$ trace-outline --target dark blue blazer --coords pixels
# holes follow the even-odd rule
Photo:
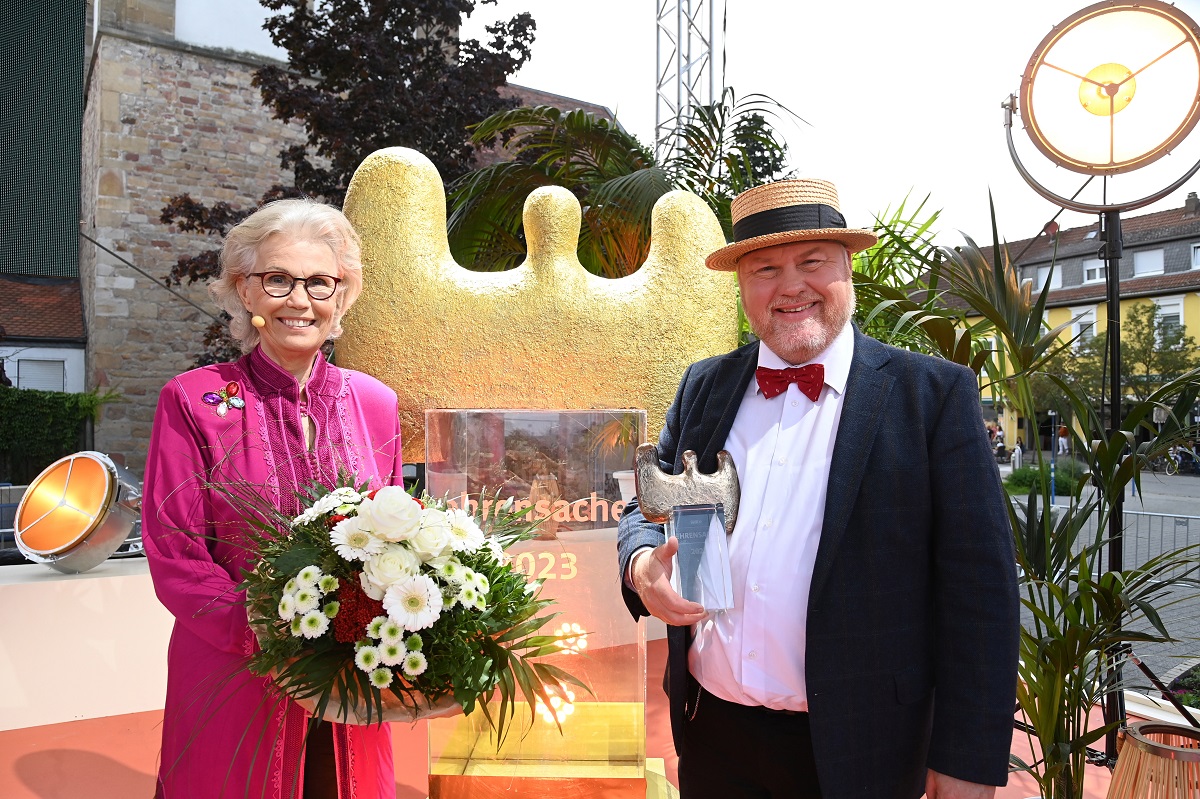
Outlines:
[[[818,775],[825,799],[861,797],[915,798],[923,793],[926,768],[972,782],[1005,785],[1015,702],[1019,622],[1013,542],[1002,487],[981,417],[976,376],[963,366],[883,345],[855,330],[855,348],[830,469],[827,500],[808,606],[805,677]],[[694,363],[684,374],[658,443],[664,471],[682,472],[682,452],[695,450],[702,471],[712,472],[757,365],[758,346],[755,342],[726,355]],[[664,685],[669,695],[675,746],[680,751],[686,704],[695,698],[695,683],[685,668],[690,629],[668,626],[669,656]],[[647,522],[633,502],[620,521],[619,564],[624,575],[634,550],[663,543],[662,527]],[[635,619],[648,613],[636,594],[624,588],[625,600]]]

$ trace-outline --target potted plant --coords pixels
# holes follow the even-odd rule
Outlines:
[[[856,261],[860,322],[871,334],[900,346],[921,350],[967,365],[980,376],[981,392],[991,389],[1022,417],[1036,418],[1031,381],[1039,379],[1055,382],[1074,414],[1075,451],[1086,465],[1081,477],[1057,488],[1068,504],[1051,508],[1049,480],[1037,479],[1026,497],[1012,500],[1010,514],[1024,610],[1018,702],[1035,757],[1030,763],[1013,757],[1015,768],[1032,774],[1044,799],[1082,799],[1087,750],[1121,722],[1094,724],[1089,713],[1105,694],[1121,687],[1116,678],[1129,643],[1172,640],[1158,613],[1172,588],[1197,585],[1195,551],[1181,549],[1120,570],[1107,569],[1108,522],[1128,483],[1140,481],[1140,468],[1184,434],[1200,376],[1194,371],[1165,384],[1148,399],[1131,407],[1119,429],[1109,434],[1091,397],[1047,368],[1056,355],[1066,353],[1071,341],[1060,338],[1070,322],[1048,331],[1043,324],[1050,277],[1036,298],[1028,284],[1021,286],[1002,246],[996,245],[989,260],[968,238],[966,246],[953,249],[934,246],[927,235],[932,218],[923,222],[905,212],[904,206],[880,224],[880,243]],[[1155,408],[1168,411],[1168,422],[1157,432],[1151,422]],[[1139,427],[1157,435],[1139,447],[1133,444]],[[992,241],[999,241],[993,214]]]

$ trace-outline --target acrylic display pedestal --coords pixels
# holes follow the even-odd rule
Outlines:
[[[624,507],[612,472],[627,468],[645,425],[642,411],[489,411],[457,410],[427,412],[428,492],[476,499],[480,490],[525,502],[544,523],[541,536],[508,549],[515,564],[533,578],[543,580],[542,596],[557,600],[553,610],[559,614],[542,632],[556,634],[564,624],[585,632],[574,644],[578,651],[542,659],[571,673],[590,687],[591,693],[574,687],[575,697],[558,706],[559,729],[551,715],[538,711],[531,719],[528,705],[520,704],[502,747],[481,713],[429,721],[429,782],[431,799],[534,796],[540,799],[647,797],[645,709],[646,689],[644,629],[634,622],[622,602],[616,563],[616,516]]]

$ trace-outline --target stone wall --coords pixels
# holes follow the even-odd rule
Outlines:
[[[103,24],[92,62],[86,102],[83,168],[83,230],[120,257],[83,243],[81,271],[88,339],[88,386],[120,390],[123,399],[105,406],[96,429],[95,446],[140,474],[143,467],[158,393],[170,377],[189,368],[201,347],[199,338],[210,317],[167,291],[160,282],[178,258],[212,248],[217,241],[175,231],[158,221],[167,198],[185,192],[204,202],[223,200],[240,207],[253,206],[270,186],[287,180],[278,165],[277,151],[303,139],[302,128],[272,119],[250,81],[258,63],[243,56],[104,31]],[[217,312],[201,285],[179,288],[184,295],[213,314]],[[123,258],[154,279],[121,262]]]

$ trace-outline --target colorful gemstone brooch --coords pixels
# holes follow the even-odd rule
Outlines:
[[[241,386],[236,382],[230,382],[217,392],[208,392],[202,395],[202,400],[206,405],[214,406],[218,416],[225,417],[230,408],[241,409],[245,407],[245,402],[239,395]]]

